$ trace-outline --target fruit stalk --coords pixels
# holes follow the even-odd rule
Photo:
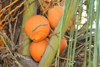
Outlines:
[[[24,27],[25,29],[25,24],[28,19],[34,15],[38,14],[37,13],[37,9],[36,11],[37,7],[37,3],[35,2],[33,3],[32,2],[36,0],[28,0],[26,4],[25,5],[26,8],[30,3],[32,3],[26,10],[25,11],[23,15],[23,21],[21,31],[19,41],[19,45],[23,40],[24,42],[24,39],[28,36],[26,34],[25,31]],[[18,50],[22,55],[26,55],[30,56],[29,47],[31,43],[29,38],[28,37],[26,41],[25,39],[25,42],[22,44],[21,45],[19,49]]]

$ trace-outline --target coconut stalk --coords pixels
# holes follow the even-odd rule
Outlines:
[[[79,3],[81,0],[72,0],[71,3],[70,2],[70,0],[67,0],[67,3],[66,0],[65,0],[64,7],[63,15],[62,16],[58,23],[57,27],[55,28],[54,32],[57,33],[57,37],[56,35],[52,36],[49,42],[50,42],[51,46],[50,47],[49,43],[45,51],[41,60],[39,64],[39,67],[49,67],[51,65],[56,53],[58,49],[59,44],[61,39],[59,38],[62,38],[64,35],[66,31],[66,29],[67,29],[69,24],[71,20],[74,15],[76,9],[74,8],[78,7]],[[52,45],[53,49],[51,47]],[[68,4],[70,3],[70,5]]]
[[[29,19],[30,17],[32,17],[32,16],[37,14],[37,3],[35,1],[37,0],[27,0],[26,4],[25,5],[26,8],[31,3],[31,5],[24,11],[24,14],[23,14],[23,23],[22,23],[21,33],[20,32],[19,44],[24,41],[24,43],[21,44],[20,48],[19,48],[19,51],[22,55],[27,55],[30,56],[29,47],[30,46],[31,42],[29,38],[26,39],[26,40],[25,39],[27,36],[25,32],[25,29],[24,28],[25,28],[25,24],[27,20]],[[34,1],[34,3],[32,3]],[[25,40],[25,41],[24,40]]]

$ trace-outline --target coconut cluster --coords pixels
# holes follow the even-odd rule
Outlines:
[[[57,24],[61,17],[63,13],[63,7],[62,6],[58,7],[60,6],[56,6],[54,7],[49,10],[47,16],[48,14],[48,18],[45,17],[41,15],[37,15],[33,16],[26,21],[25,26],[25,31],[27,35],[31,35],[28,37],[33,41],[30,46],[30,53],[33,59],[37,62],[39,62],[40,61],[43,54],[47,46],[48,42],[46,39],[46,38],[49,34],[50,30],[50,26],[52,29],[56,29],[54,28],[58,25]],[[61,53],[67,46],[67,42],[65,38],[63,38],[61,42],[60,49],[60,55]],[[41,25],[46,25],[44,26]]]

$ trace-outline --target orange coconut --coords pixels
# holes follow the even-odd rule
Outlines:
[[[63,50],[67,47],[67,42],[65,38],[63,36],[62,42],[61,40],[60,50],[60,54],[61,54]]]
[[[48,17],[50,24],[53,29],[55,29],[55,28],[57,25],[63,13],[63,7],[61,6],[55,6],[49,10],[48,13]],[[75,20],[75,15],[74,17],[69,24],[69,25],[67,29],[69,32],[71,28],[71,24],[75,25],[74,24]],[[77,15],[76,17],[76,23],[77,21]]]
[[[55,6],[49,10],[47,15],[51,26],[54,30],[55,28],[57,25],[57,24],[61,17],[63,13],[63,7],[61,6]]]
[[[32,42],[30,46],[30,53],[33,59],[37,62],[39,62],[40,61],[43,54],[45,50],[48,43],[46,40],[41,40],[43,41],[36,42]]]
[[[25,31],[27,35],[31,34],[29,37],[30,39],[33,40],[34,42],[37,42],[40,41],[46,38],[50,31],[50,25],[49,25],[49,21],[44,16],[41,16],[41,15],[35,15],[35,16],[33,16],[27,20],[25,25]],[[41,24],[44,25],[44,24],[48,24],[46,26],[40,26],[40,27],[37,26],[41,25]],[[31,34],[32,31],[35,29],[36,27],[37,29]],[[38,28],[37,27],[38,27]]]
[[[63,50],[67,47],[67,41],[64,36],[62,40],[61,39],[60,50],[60,54],[61,54]]]

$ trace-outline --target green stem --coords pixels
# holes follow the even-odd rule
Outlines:
[[[36,15],[37,11],[37,5],[36,1],[34,0],[28,0],[25,7],[29,5],[31,3],[33,3],[24,11],[23,16],[23,21],[20,35],[19,40],[19,45],[23,40],[24,42],[24,40],[27,36],[25,32],[25,28],[24,30],[25,26],[25,24],[28,19],[34,15]],[[27,40],[22,44],[21,45],[19,49],[18,48],[19,52],[23,55],[27,55],[30,56],[29,47],[31,43],[30,39],[28,37]],[[35,1],[34,3],[31,2]]]

